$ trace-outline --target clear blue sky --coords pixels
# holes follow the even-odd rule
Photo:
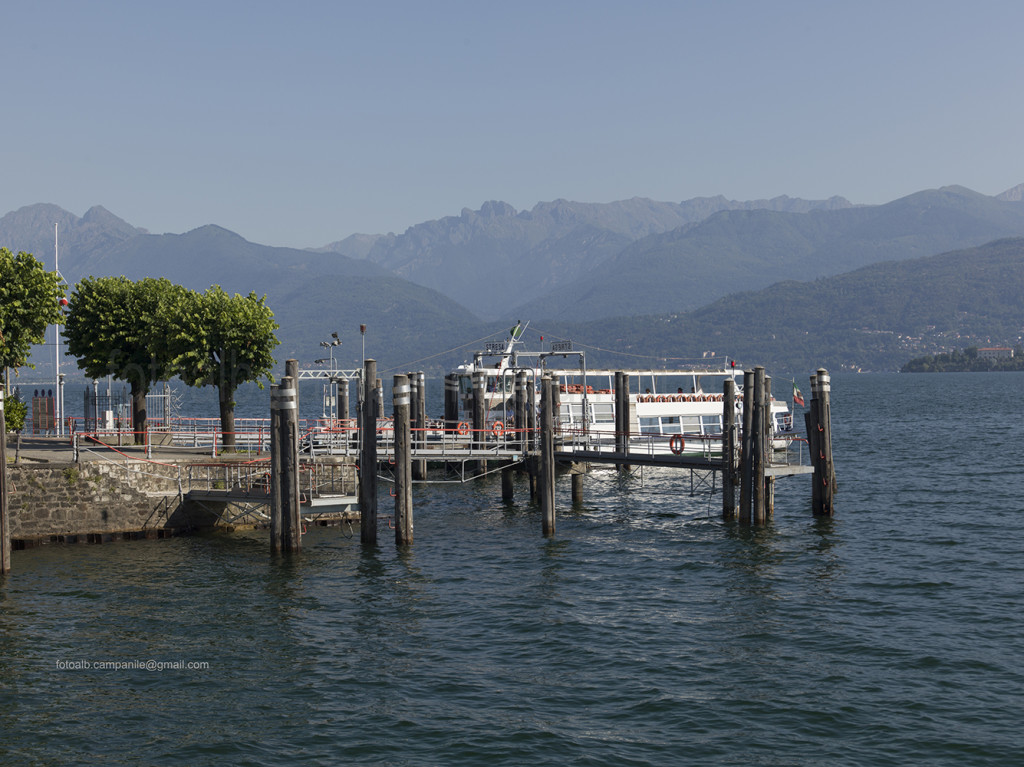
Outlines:
[[[735,1],[411,2],[61,2],[5,2],[0,18],[4,62],[0,74],[0,214],[37,202],[54,203],[80,216],[95,203],[154,233],[182,232],[213,222],[260,243],[301,247],[322,245],[350,234],[394,232],[498,198],[522,210],[549,199],[603,202],[639,196],[669,201],[721,194],[741,200],[781,195],[815,198],[842,195],[855,202],[881,203],[927,188],[958,184],[993,195],[1024,181],[1024,59],[1020,47],[1024,2]]]

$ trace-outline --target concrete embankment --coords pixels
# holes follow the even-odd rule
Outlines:
[[[105,455],[91,454],[77,457],[67,439],[25,439],[19,449],[9,446],[9,457],[16,451],[18,460],[8,466],[10,534],[13,548],[25,548],[49,542],[100,542],[123,539],[167,537],[181,532],[218,526],[219,516],[207,506],[189,502],[183,491],[182,478],[188,467],[204,460],[202,456],[177,457],[156,455],[152,461],[129,454],[130,447]]]

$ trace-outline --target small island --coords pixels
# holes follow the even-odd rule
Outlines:
[[[928,355],[910,360],[902,366],[900,372],[907,373],[936,372],[1003,372],[1024,370],[1024,349],[1018,345],[1014,347],[969,347],[965,349],[933,355]]]

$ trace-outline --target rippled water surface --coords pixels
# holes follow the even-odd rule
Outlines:
[[[14,572],[0,587],[0,762],[29,765],[357,764],[658,765],[672,763],[758,765],[1001,765],[1020,763],[1024,691],[1024,556],[1017,532],[1024,505],[1024,375],[834,376],[833,418],[839,492],[834,520],[812,519],[808,477],[780,481],[774,522],[758,530],[721,522],[719,495],[689,495],[689,480],[663,471],[623,480],[606,470],[588,476],[582,507],[571,506],[567,481],[560,482],[557,536],[547,540],[522,484],[513,503],[501,503],[499,481],[416,488],[416,544],[398,551],[383,517],[380,546],[366,550],[347,530],[311,528],[300,556],[271,560],[265,532],[14,552]],[[97,669],[97,662],[167,663],[165,668]]]

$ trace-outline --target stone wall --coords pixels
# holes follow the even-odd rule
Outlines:
[[[146,464],[145,469],[107,462],[22,464],[8,467],[10,528],[12,540],[28,541],[55,536],[119,534],[145,531],[184,529],[190,527],[189,520],[181,513],[177,467]]]

